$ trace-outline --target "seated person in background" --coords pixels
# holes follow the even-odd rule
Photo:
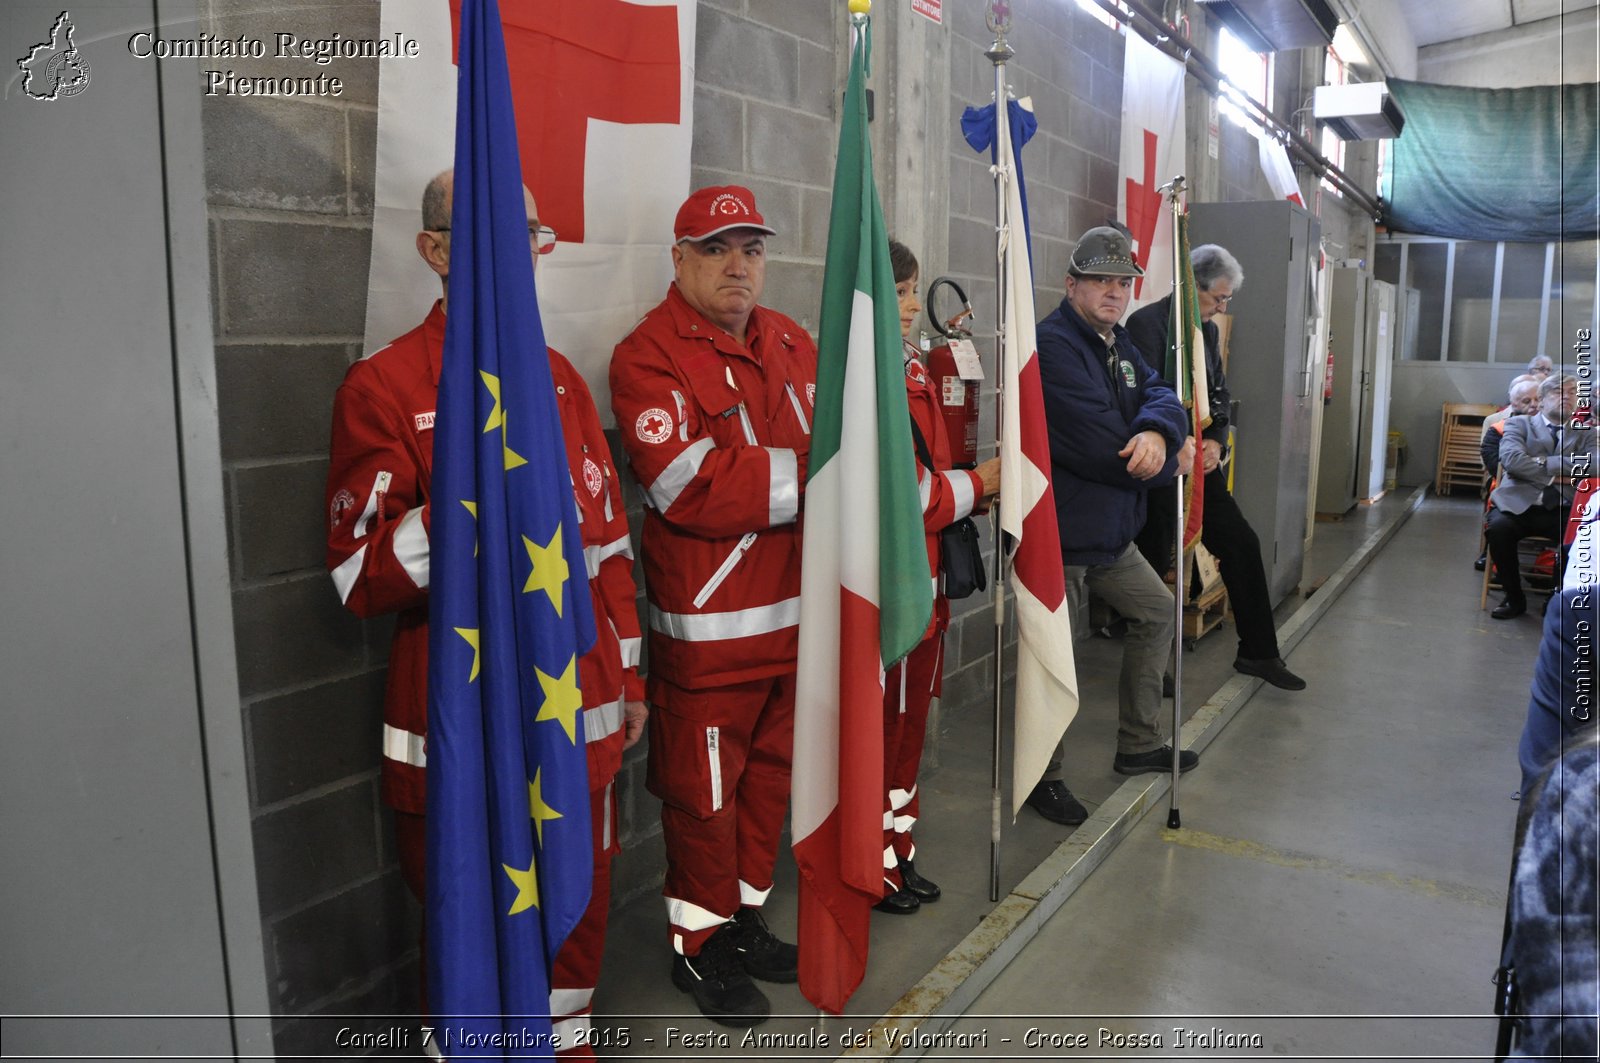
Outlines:
[[[1513,379],[1509,389],[1509,404],[1485,420],[1480,443],[1480,455],[1485,471],[1484,498],[1492,491],[1498,474],[1500,446],[1505,428],[1505,421],[1511,416],[1532,414],[1538,411],[1538,378],[1525,374]],[[1486,543],[1473,567],[1481,572],[1486,565],[1487,549]]]
[[[1307,684],[1284,663],[1277,639],[1271,599],[1258,538],[1227,488],[1226,461],[1230,398],[1221,358],[1218,326],[1212,319],[1227,307],[1245,278],[1239,262],[1227,249],[1209,243],[1191,251],[1204,344],[1211,424],[1202,431],[1203,477],[1202,543],[1217,559],[1238,629],[1238,646],[1234,670],[1260,678],[1284,690],[1303,690]],[[1172,566],[1176,545],[1177,502],[1174,489],[1149,491],[1145,524],[1134,542],[1156,573],[1165,574]],[[1128,321],[1127,330],[1147,363],[1163,367],[1168,352],[1172,296],[1168,296],[1133,313]],[[1174,372],[1169,365],[1163,375],[1169,380]]]
[[[1489,499],[1491,506],[1485,532],[1489,553],[1506,594],[1504,600],[1490,614],[1495,619],[1511,619],[1527,611],[1517,559],[1517,544],[1528,535],[1542,535],[1561,542],[1576,480],[1594,473],[1595,430],[1590,427],[1572,427],[1568,422],[1577,400],[1576,378],[1565,374],[1546,378],[1539,386],[1540,414],[1509,418],[1498,457],[1505,474]],[[1559,551],[1558,576],[1565,563],[1565,551]]]
[[[1549,356],[1541,354],[1533,357],[1529,362],[1527,368],[1527,374],[1541,381],[1554,373],[1554,364]]]
[[[1526,374],[1514,378],[1510,385],[1508,393],[1509,402],[1507,406],[1485,419],[1480,445],[1480,454],[1488,479],[1493,480],[1498,473],[1500,444],[1505,430],[1505,423],[1511,416],[1536,414],[1539,409],[1538,389],[1539,379]]]

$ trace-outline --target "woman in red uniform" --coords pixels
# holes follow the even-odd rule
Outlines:
[[[930,571],[935,587],[934,614],[924,638],[907,658],[887,673],[885,683],[885,895],[876,909],[893,914],[910,914],[940,897],[940,887],[916,872],[912,829],[919,811],[917,779],[931,699],[940,694],[943,666],[943,638],[949,622],[949,606],[939,582],[939,532],[947,526],[988,505],[999,488],[999,459],[992,459],[972,469],[954,469],[938,397],[913,344],[905,342],[906,383]],[[903,244],[889,241],[903,337],[922,308],[917,296],[919,273],[917,259]]]

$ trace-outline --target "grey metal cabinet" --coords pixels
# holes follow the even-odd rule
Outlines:
[[[1320,359],[1311,348],[1317,304],[1313,295],[1320,237],[1319,221],[1305,210],[1286,201],[1193,204],[1191,208],[1191,244],[1217,243],[1226,247],[1240,260],[1246,279],[1229,308],[1232,318],[1228,379],[1237,410],[1235,425],[1235,498],[1260,539],[1272,602],[1276,605],[1299,586],[1303,566],[1311,460],[1312,403],[1320,400]]]
[[[1332,396],[1324,413],[1319,464],[1317,512],[1335,515],[1343,514],[1354,506],[1365,483],[1361,482],[1362,422],[1368,355],[1367,305],[1370,292],[1370,276],[1360,269],[1339,267],[1332,270],[1329,321],[1329,344],[1332,361]]]

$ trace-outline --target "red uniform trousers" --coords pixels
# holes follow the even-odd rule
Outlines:
[[[920,804],[917,777],[925,743],[927,720],[932,699],[942,694],[943,648],[946,621],[936,621],[932,632],[904,659],[885,674],[884,737],[886,803],[884,818],[884,874],[886,895],[904,887],[898,867],[900,860],[913,860],[916,853],[911,831],[919,815]]]
[[[611,861],[620,851],[614,780],[591,792],[591,817],[593,832],[593,884],[589,906],[558,954],[552,976],[551,1019],[560,1043],[566,1046],[556,1054],[563,1059],[597,1058],[587,1041],[593,996],[602,960],[610,906]],[[403,879],[420,903],[425,899],[425,816],[395,812],[398,858]],[[425,955],[420,974],[422,1000],[418,1010],[427,1015]],[[586,1043],[573,1044],[580,1038]]]
[[[708,689],[687,690],[652,675],[647,682],[651,707],[648,789],[663,801],[662,820],[667,862],[664,888],[673,947],[678,954],[697,955],[705,941],[742,906],[761,907],[771,890],[778,846],[790,791],[796,677],[790,673]]]

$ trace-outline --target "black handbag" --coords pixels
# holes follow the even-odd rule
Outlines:
[[[986,588],[987,582],[977,526],[971,517],[965,517],[940,530],[940,571],[943,578],[943,593],[949,599],[962,599]],[[930,451],[913,418],[911,428],[918,455],[923,465],[932,475],[936,475]]]

